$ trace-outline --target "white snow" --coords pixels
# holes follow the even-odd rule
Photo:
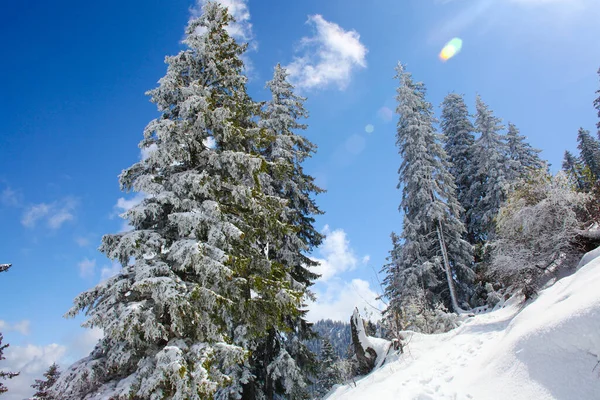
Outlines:
[[[493,399],[546,399],[583,400],[600,399],[600,265],[600,249],[588,254],[586,262],[572,275],[563,279],[541,292],[536,300],[524,306],[517,301],[507,302],[505,308],[470,318],[458,328],[445,334],[435,335],[409,334],[405,344],[405,353],[356,382],[357,386],[350,384],[336,387],[326,399],[331,400],[387,399],[416,400],[449,399],[459,400],[474,399],[480,400]]]

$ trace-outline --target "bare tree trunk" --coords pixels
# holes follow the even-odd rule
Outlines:
[[[448,259],[447,250],[443,234],[442,229],[441,221],[438,220],[438,225],[437,230],[438,238],[442,254],[449,290],[451,297],[451,301],[454,313],[460,314],[464,313],[464,309],[463,311],[458,304],[457,299],[452,273]]]

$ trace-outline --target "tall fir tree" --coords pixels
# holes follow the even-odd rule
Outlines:
[[[507,151],[507,156],[509,168],[507,177],[510,182],[514,182],[525,177],[530,171],[544,168],[546,163],[540,159],[539,154],[541,150],[535,149],[526,141],[526,137],[521,135],[517,127],[513,123],[508,123],[508,131],[506,135]]]
[[[474,140],[474,128],[469,118],[468,109],[464,101],[463,96],[455,93],[451,93],[445,97],[442,105],[441,126],[445,141],[444,149],[448,155],[448,159],[451,165],[449,170],[455,179],[457,199],[464,209],[469,206],[468,199],[469,188],[472,186],[472,177],[470,169],[470,165],[473,157],[471,153]],[[468,220],[464,223],[468,226]]]
[[[4,384],[2,381],[3,380],[11,379],[18,376],[21,373],[17,372],[12,372],[0,370],[0,395],[7,392],[8,388]],[[9,344],[2,344],[3,340],[3,335],[4,334],[0,333],[0,361],[5,360],[4,352],[9,346]],[[11,266],[11,264],[0,264],[0,272],[6,272]]]
[[[596,92],[596,93],[598,96],[594,101],[594,106],[597,111],[597,113],[599,120],[597,124],[597,128],[598,130],[597,132],[598,140],[600,140],[600,90],[599,88]],[[599,78],[600,76],[600,70],[599,68],[598,72]]]
[[[480,133],[480,137],[475,141],[472,152],[473,156],[471,167],[471,174],[474,180],[468,195],[467,217],[469,221],[468,230],[468,235],[470,243],[480,243],[486,241],[494,232],[494,220],[501,205],[505,199],[508,187],[507,176],[506,144],[503,137],[499,132],[504,128],[501,124],[501,120],[493,115],[493,113],[478,95],[476,99],[476,106],[477,112],[475,124],[476,131]]]
[[[582,128],[580,128],[578,132],[578,148],[580,151],[580,158],[585,166],[589,171],[594,183],[600,179],[600,143],[593,137],[591,135],[589,131]]]
[[[58,365],[54,362],[47,370],[43,375],[45,379],[36,379],[34,384],[30,386],[36,390],[34,395],[31,400],[60,400],[51,393],[50,389],[56,382],[60,376],[60,371]]]
[[[248,355],[267,332],[288,330],[287,320],[303,317],[302,304],[307,288],[292,279],[292,266],[272,259],[271,249],[276,249],[298,230],[288,217],[287,200],[272,193],[269,186],[272,164],[263,153],[271,139],[256,124],[260,106],[248,97],[241,56],[246,47],[236,43],[225,28],[232,19],[225,8],[214,2],[207,2],[200,17],[189,22],[186,32],[187,49],[167,59],[168,68],[158,87],[148,93],[162,115],[147,126],[140,148],[155,148],[149,156],[123,172],[120,177],[121,188],[146,193],[146,199],[125,214],[133,230],[104,237],[100,251],[124,266],[118,274],[77,297],[69,316],[85,311],[88,318],[83,326],[103,328],[104,336],[91,354],[64,372],[52,390],[62,399],[110,398],[115,399],[220,399],[248,397],[246,384],[252,380],[252,367]],[[215,146],[206,145],[211,139]]]
[[[402,188],[402,198],[400,209],[404,216],[402,237],[392,236],[394,246],[390,254],[390,262],[385,268],[386,275],[386,293],[390,301],[387,313],[391,315],[401,314],[403,305],[424,290],[431,309],[441,300],[456,312],[460,312],[460,304],[465,298],[474,275],[472,268],[472,248],[462,237],[466,230],[460,219],[461,208],[455,196],[454,178],[448,171],[450,167],[439,136],[434,130],[433,106],[426,99],[426,90],[423,83],[415,82],[402,64],[398,64],[396,70],[399,83],[397,94],[399,121],[397,127],[397,144],[402,161],[399,171],[399,181],[398,188]]]
[[[340,372],[337,367],[337,357],[329,340],[325,338],[322,341],[320,360],[319,375],[317,385],[319,394],[323,396],[336,384],[340,382]]]
[[[305,99],[295,94],[293,86],[288,82],[286,70],[277,64],[272,79],[266,85],[273,96],[264,109],[259,125],[268,139],[266,147],[262,152],[268,163],[269,172],[262,183],[270,195],[286,199],[287,203],[282,218],[294,227],[294,233],[285,236],[281,243],[270,243],[268,252],[271,262],[286,265],[292,286],[310,296],[308,289],[318,276],[310,271],[309,267],[317,264],[305,254],[321,243],[323,237],[314,227],[314,215],[321,213],[311,196],[323,192],[314,183],[314,179],[303,172],[302,163],[315,152],[316,146],[296,132],[307,128],[297,120],[308,116],[303,104]],[[282,331],[275,326],[270,328],[267,336],[257,342],[251,358],[253,379],[246,385],[246,393],[271,399],[276,395],[287,395],[289,399],[302,398],[306,393],[307,382],[305,378],[316,370],[316,356],[307,348],[305,341],[314,337],[310,324],[305,319],[306,310],[302,310],[298,315],[283,315],[282,319],[287,328]]]
[[[566,175],[576,187],[578,191],[588,191],[590,188],[590,183],[588,179],[586,179],[586,174],[585,169],[579,160],[569,151],[565,151],[562,168]]]

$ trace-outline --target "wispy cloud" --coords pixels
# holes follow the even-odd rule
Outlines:
[[[13,207],[19,207],[21,203],[19,193],[14,190],[10,187],[6,187],[0,194],[0,201],[3,205]]]
[[[35,391],[31,386],[35,379],[41,379],[43,374],[52,363],[56,362],[63,371],[72,363],[88,355],[98,341],[103,335],[101,329],[85,329],[72,335],[62,344],[54,343],[45,345],[29,344],[20,346],[12,345],[6,349],[5,354],[6,359],[2,361],[2,369],[10,371],[20,371],[20,375],[4,382],[8,389],[8,398],[17,399],[30,398]]]
[[[66,197],[64,199],[50,203],[44,203],[34,204],[26,207],[21,219],[22,225],[28,228],[34,228],[39,222],[44,221],[49,228],[53,230],[59,229],[65,222],[74,220],[75,216],[74,212],[78,204],[77,200],[71,197]]]
[[[30,335],[30,326],[31,324],[29,320],[24,320],[17,322],[11,324],[3,320],[0,320],[0,332],[4,331],[5,332],[12,331],[20,333],[23,335]]]
[[[303,54],[295,58],[293,62],[286,67],[290,75],[290,80],[300,89],[317,89],[326,87],[334,84],[339,90],[344,90],[350,82],[353,71],[359,68],[367,68],[366,55],[368,50],[360,41],[360,34],[354,30],[346,31],[337,24],[325,20],[322,16],[317,14],[309,17],[307,23],[311,25],[314,30],[314,36],[301,38],[299,49]]]
[[[79,269],[79,273],[82,278],[89,278],[94,276],[96,264],[96,260],[95,259],[91,259],[85,258],[85,259],[81,261],[78,265]]]

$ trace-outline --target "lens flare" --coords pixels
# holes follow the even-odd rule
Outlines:
[[[446,61],[453,57],[461,51],[463,41],[459,38],[454,38],[446,44],[440,53],[439,56],[441,60]]]

